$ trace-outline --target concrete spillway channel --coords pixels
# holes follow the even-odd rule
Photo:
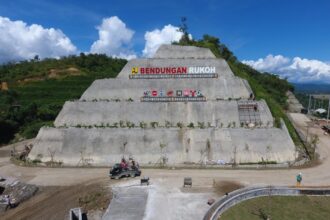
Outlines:
[[[253,187],[245,188],[234,191],[226,196],[221,197],[218,201],[214,203],[205,215],[203,220],[218,220],[221,214],[223,214],[227,210],[233,206],[243,201],[259,197],[266,196],[288,196],[313,195],[317,196],[324,195],[330,195],[330,188],[299,188],[279,187],[270,186],[266,187]]]

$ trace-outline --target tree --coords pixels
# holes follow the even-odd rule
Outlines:
[[[179,42],[180,45],[188,45],[191,41],[189,37],[187,21],[187,18],[186,17],[182,17],[181,19],[181,23],[179,28],[179,32],[182,32],[183,34]]]
[[[35,55],[33,59],[35,61],[39,61],[40,59],[39,60],[39,55]]]
[[[14,134],[17,132],[18,126],[14,121],[6,120],[1,120],[0,118],[0,144],[8,143],[13,137],[14,139]]]
[[[220,42],[219,38],[215,37],[205,34],[204,36],[203,34],[203,41],[207,43],[210,43],[214,45],[219,45],[220,43]]]
[[[161,143],[159,143],[160,151],[160,157],[156,163],[156,165],[158,164],[162,167],[166,166],[168,159],[167,155],[166,154],[165,150],[167,146],[167,144],[159,142]]]

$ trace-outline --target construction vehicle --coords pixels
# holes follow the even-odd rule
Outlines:
[[[117,163],[110,169],[109,176],[112,179],[119,179],[123,177],[133,177],[140,176],[141,174],[141,172],[138,167],[131,167],[126,169],[122,167],[119,163]]]

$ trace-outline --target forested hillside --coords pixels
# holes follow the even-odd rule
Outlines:
[[[16,63],[11,63],[0,66],[0,81],[8,83],[8,90],[0,90],[0,144],[7,143],[12,140],[18,140],[24,138],[31,138],[36,135],[40,127],[46,124],[51,124],[61,109],[65,101],[79,98],[91,83],[96,79],[114,77],[118,74],[127,61],[122,59],[109,58],[105,55],[86,54],[81,54],[78,56],[71,56],[58,59],[47,59],[40,61],[37,57],[33,60]]]

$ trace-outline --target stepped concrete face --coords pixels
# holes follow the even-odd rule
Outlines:
[[[250,97],[251,89],[245,85],[247,84],[245,80],[232,76],[226,76],[228,77],[216,80],[214,79],[198,79],[200,80],[192,79],[164,79],[160,80],[154,79],[147,79],[129,80],[121,78],[115,79],[111,79],[97,80],[85,91],[80,100],[83,101],[125,101],[132,98],[135,101],[139,101],[146,90],[151,90],[156,88],[160,88],[163,90],[182,90],[186,88],[193,88],[200,91],[208,100],[225,99],[237,99],[241,98],[246,99]]]
[[[209,160],[219,161],[220,160],[227,163],[239,163],[269,161],[276,161],[280,163],[288,161],[294,160],[295,156],[291,148],[286,147],[291,145],[290,139],[282,137],[287,135],[285,131],[280,129],[257,128],[258,132],[250,129],[234,129],[226,128],[222,129],[216,128],[199,129],[159,128],[155,129],[123,128],[60,128],[42,128],[39,133],[37,139],[36,146],[44,146],[39,148],[38,153],[44,155],[43,160],[47,161],[51,159],[49,153],[49,149],[55,153],[54,160],[60,160],[67,164],[78,165],[82,163],[81,159],[83,158],[93,164],[102,165],[107,165],[119,162],[123,155],[132,156],[143,165],[153,165],[161,162],[161,159],[164,155],[168,160],[169,164],[194,163],[203,163]]]
[[[45,161],[51,160],[51,151],[54,160],[61,161],[67,165],[80,165],[86,162],[96,165],[110,165],[119,161],[123,156],[136,158],[142,165],[153,165],[165,162],[172,165],[205,163],[209,161],[220,161],[228,163],[242,163],[266,161],[275,161],[279,163],[295,160],[296,154],[294,145],[283,122],[281,128],[274,128],[272,114],[264,100],[257,101],[253,100],[253,93],[247,82],[233,74],[228,65],[223,59],[216,59],[210,50],[203,48],[162,45],[152,59],[138,59],[129,61],[119,74],[116,79],[109,79],[97,80],[87,89],[79,100],[66,103],[54,123],[55,128],[41,128],[29,157],[33,159],[38,157]]]
[[[121,100],[125,100],[129,99],[138,100],[143,96],[144,91],[154,89],[171,90],[181,90],[189,88],[200,90],[202,94],[206,96],[208,100],[225,99],[237,99],[241,98],[248,99],[252,91],[246,81],[233,75],[227,63],[221,59],[176,59],[168,58],[166,59],[138,59],[129,61],[119,74],[117,79],[113,79],[97,80],[85,91],[80,100],[92,101],[93,100],[113,100],[117,99]],[[193,67],[206,66],[215,67],[218,78],[208,78],[162,79],[140,79],[128,80],[134,67],[139,67],[142,66],[150,68],[173,67]]]
[[[238,101],[218,101],[216,102],[191,102],[187,103],[181,102],[159,102],[155,103],[147,102],[94,102],[91,106],[91,102],[66,102],[62,110],[55,121],[55,127],[72,126],[88,126],[101,125],[109,127],[118,126],[123,123],[127,124],[134,123],[134,127],[140,127],[140,123],[146,123],[147,127],[153,122],[157,122],[159,127],[176,127],[178,122],[187,125],[192,123],[196,126],[204,124],[205,127],[210,126],[226,127],[230,124],[231,127],[242,127],[239,117]],[[260,100],[258,103],[261,123],[260,127],[273,127],[273,118],[265,102]]]

